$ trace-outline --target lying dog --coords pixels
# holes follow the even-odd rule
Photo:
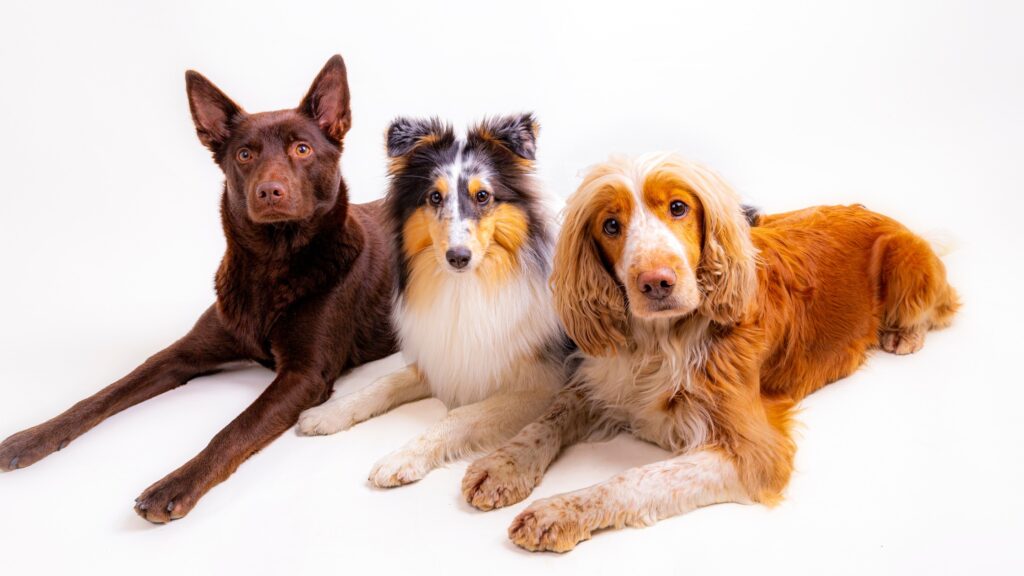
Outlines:
[[[419,480],[434,467],[477,451],[493,449],[543,412],[555,392],[566,382],[565,358],[570,348],[552,306],[548,282],[554,233],[545,204],[532,175],[536,143],[536,124],[531,114],[487,120],[469,131],[464,141],[456,138],[451,127],[438,121],[398,119],[387,130],[387,149],[390,160],[390,187],[385,203],[393,224],[399,293],[394,316],[404,354],[413,363],[354,394],[338,397],[301,415],[299,429],[304,434],[331,434],[405,403],[433,395],[453,408],[446,418],[417,439],[377,463],[368,480],[378,487],[391,487]]]
[[[389,319],[393,282],[389,242],[379,221],[380,205],[349,205],[339,166],[342,140],[350,125],[349,93],[345,67],[340,55],[330,59],[297,109],[249,115],[201,75],[190,70],[186,75],[188,98],[199,139],[209,148],[226,177],[221,209],[227,249],[216,276],[217,299],[186,336],[152,357],[128,375],[51,420],[14,435],[0,444],[0,465],[5,471],[27,466],[57,450],[113,414],[239,360],[254,360],[277,370],[276,378],[254,403],[224,429],[196,457],[143,492],[134,509],[147,520],[160,523],[185,516],[209,489],[227,478],[243,461],[297,422],[300,411],[326,399],[334,381],[345,369],[392,354],[396,347]]]
[[[791,408],[806,395],[857,370],[873,347],[901,355],[920,349],[927,330],[947,326],[959,305],[956,293],[946,282],[944,267],[927,243],[893,220],[860,207],[820,207],[760,218],[751,229],[733,191],[715,173],[671,155],[650,155],[631,161],[619,157],[592,169],[569,202],[555,258],[552,280],[555,304],[567,330],[586,355],[571,384],[556,397],[547,413],[494,453],[470,465],[463,482],[464,495],[475,507],[488,509],[525,499],[562,448],[600,431],[626,430],[677,454],[674,458],[628,471],[589,488],[534,502],[513,521],[508,534],[515,543],[530,550],[567,551],[600,528],[649,525],[660,519],[721,501],[776,503],[790,478],[795,447],[790,432]]]

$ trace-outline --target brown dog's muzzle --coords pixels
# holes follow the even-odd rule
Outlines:
[[[249,216],[254,222],[263,223],[277,222],[297,219],[301,217],[298,199],[289,185],[284,181],[277,179],[261,181],[249,192]]]

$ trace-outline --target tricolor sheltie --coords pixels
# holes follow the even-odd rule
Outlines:
[[[537,124],[530,113],[487,120],[470,129],[465,138],[457,138],[451,126],[438,120],[395,119],[387,131],[390,185],[385,202],[393,227],[398,273],[398,293],[393,320],[409,365],[353,394],[335,398],[302,414],[299,424],[301,434],[332,434],[407,402],[435,396],[452,409],[440,423],[375,465],[368,480],[378,487],[392,487],[417,481],[433,468],[476,452],[493,449],[543,412],[567,377],[565,360],[571,346],[554,312],[548,283],[555,230],[550,211],[534,177]]]

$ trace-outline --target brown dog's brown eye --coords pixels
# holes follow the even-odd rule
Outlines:
[[[685,203],[679,200],[675,200],[670,203],[670,212],[673,217],[679,218],[686,215],[689,210],[689,206]]]
[[[484,204],[488,202],[490,198],[490,193],[486,191],[482,190],[476,193],[476,201],[481,204]]]
[[[242,148],[237,151],[236,157],[240,163],[246,163],[250,161],[255,157],[252,151],[247,148]]]
[[[429,196],[429,200],[430,204],[436,207],[441,205],[442,198],[441,194],[437,191],[433,191]]]
[[[620,232],[620,225],[618,221],[613,218],[608,218],[603,224],[602,229],[605,235],[612,237],[617,236]]]
[[[301,142],[294,145],[293,149],[295,156],[302,158],[307,157],[312,154],[312,147],[305,143]]]

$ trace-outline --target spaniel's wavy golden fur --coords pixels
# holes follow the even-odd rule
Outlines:
[[[874,346],[900,355],[920,349],[927,330],[947,326],[959,305],[956,293],[946,282],[944,267],[929,245],[897,222],[859,206],[820,207],[763,217],[750,229],[734,191],[714,172],[673,155],[661,154],[632,159],[615,158],[592,169],[569,202],[557,249],[552,280],[557,311],[585,356],[575,378],[546,413],[499,450],[469,467],[462,487],[469,502],[484,510],[525,499],[562,448],[600,431],[624,429],[676,453],[672,459],[628,471],[593,487],[535,502],[514,520],[509,537],[527,549],[568,551],[596,529],[646,524],[705,505],[725,501],[771,503],[778,500],[790,477],[795,446],[789,431],[791,408],[806,395],[854,371]]]

